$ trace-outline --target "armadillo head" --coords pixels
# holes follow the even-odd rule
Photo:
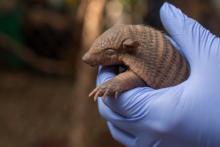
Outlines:
[[[88,50],[82,58],[83,61],[88,64],[92,66],[97,65],[110,65],[121,64],[123,63],[122,58],[122,57],[130,48],[134,48],[138,46],[138,41],[133,40],[131,37],[132,36],[130,31],[128,31],[129,27],[128,25],[124,25],[120,24],[121,25],[115,25],[111,28],[109,29],[96,39],[89,50]]]

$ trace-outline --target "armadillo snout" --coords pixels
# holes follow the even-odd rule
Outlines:
[[[89,54],[87,53],[82,57],[83,63],[84,61],[87,65],[88,64],[92,66],[96,66],[97,65],[94,61],[96,60],[93,60]]]
[[[83,61],[88,64],[87,62],[90,61],[88,59],[88,55],[86,53],[82,58]]]

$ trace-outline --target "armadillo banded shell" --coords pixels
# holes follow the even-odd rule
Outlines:
[[[139,76],[152,88],[162,88],[176,85],[187,79],[189,72],[189,68],[186,59],[180,53],[177,49],[175,49],[171,43],[163,33],[151,27],[147,26],[135,25],[131,25],[130,30],[131,32],[135,32],[136,36],[141,43],[139,49],[137,49],[139,53],[136,54],[137,58],[133,61],[131,57],[125,58],[124,62]]]

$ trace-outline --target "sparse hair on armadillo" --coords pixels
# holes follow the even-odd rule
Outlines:
[[[128,68],[126,71],[118,75],[112,79],[102,84],[90,93],[90,96],[94,96],[96,100],[98,96],[115,96],[119,93],[136,87],[143,86],[149,86],[156,89],[161,88],[172,86],[176,85],[187,79],[189,72],[189,67],[186,60],[183,55],[180,54],[178,50],[173,47],[171,43],[163,33],[149,26],[137,25],[115,25],[111,28],[106,31],[96,39],[91,47],[88,51],[83,57],[83,61],[91,65],[114,65],[125,64]]]

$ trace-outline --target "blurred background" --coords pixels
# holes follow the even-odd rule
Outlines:
[[[0,0],[0,147],[94,147],[121,147],[121,145],[112,139],[106,125],[104,120],[100,118],[96,105],[93,101],[88,99],[88,94],[95,86],[96,69],[89,66],[81,62],[81,57],[87,50],[98,35],[108,28],[117,23],[134,24],[147,24],[159,29],[163,30],[159,17],[159,9],[164,1],[160,0]],[[180,8],[188,15],[192,17],[216,34],[220,35],[220,0],[170,0],[170,2]]]

